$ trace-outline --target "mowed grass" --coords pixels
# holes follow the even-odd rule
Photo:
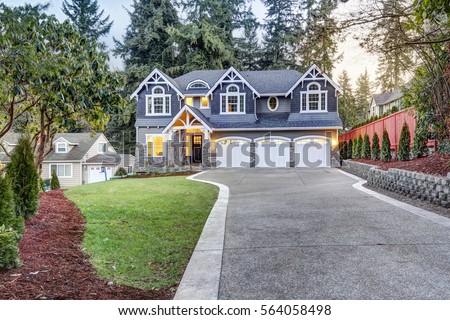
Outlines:
[[[215,186],[187,180],[183,177],[162,177],[160,178],[122,179],[74,187],[65,192],[66,196],[78,206],[86,218],[87,222],[83,245],[100,277],[122,284],[144,289],[165,288],[175,285],[180,281],[207,218],[217,198],[218,190]]]

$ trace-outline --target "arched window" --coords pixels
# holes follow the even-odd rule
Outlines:
[[[164,88],[160,86],[155,86],[152,90],[152,95],[146,95],[146,115],[171,115],[171,94],[165,94]]]
[[[267,101],[267,106],[270,111],[274,111],[277,110],[279,103],[278,98],[274,96],[270,97],[269,97]]]
[[[301,111],[306,112],[327,112],[327,91],[322,91],[320,84],[316,82],[312,82],[307,85],[307,90],[301,92]]]
[[[239,93],[239,86],[232,84],[227,86],[225,94],[221,94],[221,114],[234,113],[245,113],[245,93]]]
[[[206,82],[202,80],[196,80],[191,82],[187,85],[187,89],[208,89],[210,88],[207,82]]]

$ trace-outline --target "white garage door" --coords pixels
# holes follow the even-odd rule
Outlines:
[[[89,183],[92,183],[105,181],[110,179],[113,173],[112,172],[112,167],[103,167],[99,165],[97,166],[88,166],[88,174],[89,180],[88,178]]]
[[[287,139],[272,138],[268,139],[257,140],[255,147],[255,167],[278,168],[284,168],[290,166],[290,141]]]
[[[330,167],[330,147],[329,143],[326,139],[322,138],[303,138],[296,141],[295,148],[295,161],[296,167],[306,167],[310,168],[325,167]]]
[[[222,139],[217,142],[217,148],[216,146],[217,153],[216,157],[217,167],[224,168],[241,167],[248,168],[250,165],[250,142],[242,139],[231,138],[229,139]]]

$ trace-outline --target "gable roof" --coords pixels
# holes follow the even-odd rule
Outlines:
[[[314,64],[308,69],[308,71],[303,74],[297,82],[295,82],[285,95],[287,97],[301,82],[305,80],[307,76],[311,74],[314,70],[318,71],[323,78],[327,81],[338,91],[342,94],[343,92],[339,85],[338,85],[330,78],[324,73],[321,71],[319,67]],[[316,80],[316,78],[312,76],[311,80]]]
[[[64,134],[57,134],[54,139],[55,141],[62,137],[70,143],[68,144],[77,144],[67,153],[57,153],[53,150],[46,158],[43,162],[58,161],[81,161],[86,154],[92,146],[98,139],[103,133],[98,133],[92,136],[90,133],[66,133]]]
[[[394,101],[399,99],[403,97],[403,93],[401,89],[396,89],[390,92],[386,92],[377,94],[373,94],[373,96],[372,96],[374,100],[376,105],[383,105]]]
[[[244,83],[245,84],[259,97],[260,95],[258,91],[241,75],[239,71],[237,71],[234,67],[230,67],[216,82],[211,88],[208,92],[207,94],[211,94],[217,87],[226,77],[232,73],[233,73],[240,78],[241,78]]]
[[[302,73],[295,70],[268,70],[264,71],[242,71],[241,74],[248,82],[252,84],[257,91],[261,94],[270,94],[274,93],[279,94],[284,94],[295,84],[298,79],[302,77]]]
[[[158,69],[156,67],[140,84],[136,90],[131,94],[130,99],[134,98],[151,79],[154,75],[158,75],[159,76],[168,83],[168,85],[172,87],[181,97],[185,97],[184,96],[179,89],[177,82],[173,79]]]
[[[174,117],[163,130],[162,133],[167,133],[168,129],[174,125],[180,118],[183,114],[183,113],[187,112],[190,114],[204,126],[208,131],[212,132],[211,124],[209,122],[206,118],[201,112],[200,110],[197,110],[186,105],[174,116]],[[189,124],[185,124],[188,125],[189,127]]]

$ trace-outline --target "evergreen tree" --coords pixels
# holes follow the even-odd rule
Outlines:
[[[3,177],[0,173],[0,226],[4,226],[7,228],[11,228],[15,230],[19,235],[22,235],[24,231],[24,223],[22,217],[17,217],[14,210],[14,206],[13,193],[12,194],[10,183],[7,177]]]
[[[72,23],[77,26],[79,32],[90,40],[96,42],[102,36],[106,36],[110,31],[113,22],[108,20],[110,19],[109,15],[103,18],[104,10],[99,11],[99,6],[96,0],[71,0],[70,2],[67,0],[63,0],[62,12],[67,16]]]
[[[343,123],[344,129],[350,128],[356,124],[355,104],[355,100],[353,94],[351,86],[350,79],[347,72],[346,73],[345,69],[339,77],[339,83],[344,93],[339,97],[339,115]]]
[[[356,137],[354,137],[352,145],[352,159],[355,159],[359,158],[358,151],[359,146],[358,145],[358,138]]]
[[[324,73],[331,74],[335,64],[341,60],[342,56],[337,56],[338,46],[337,39],[338,33],[337,20],[332,16],[333,12],[337,7],[338,1],[334,0],[305,0],[301,2],[301,9],[303,13],[301,18],[303,26],[297,30],[298,38],[298,44],[297,53],[301,61],[303,69],[309,68],[312,64],[316,64]]]
[[[372,140],[371,155],[371,159],[374,160],[379,160],[380,156],[380,151],[379,138],[377,133],[375,132],[373,135]]]
[[[347,148],[348,146],[347,141],[344,141],[340,143],[340,156],[341,160],[343,160],[347,159]]]
[[[348,141],[347,150],[347,154],[346,159],[352,159],[353,149],[353,141],[351,139]]]
[[[366,68],[364,75],[363,73],[358,78],[356,83],[355,100],[355,114],[356,122],[360,122],[364,120],[368,117],[369,107],[371,96],[371,88],[370,79]]]
[[[21,136],[16,146],[11,155],[11,161],[7,166],[7,174],[10,180],[14,197],[15,210],[17,217],[29,218],[36,214],[38,207],[39,185],[39,177],[35,166],[33,149],[31,145],[30,136]]]
[[[254,15],[250,6],[244,14],[242,21],[243,29],[243,36],[239,38],[235,39],[236,59],[240,69],[243,70],[261,70],[261,50],[260,46],[258,42],[258,37],[257,32],[259,27],[259,23]]]
[[[295,51],[296,35],[296,27],[299,23],[298,16],[295,12],[296,0],[261,0],[267,9],[267,13],[265,19],[263,42],[264,59],[263,64],[263,69],[275,69],[298,68]]]
[[[130,24],[127,28],[122,42],[114,38],[116,46],[114,50],[114,54],[122,58],[124,62],[125,72],[130,90],[132,90],[156,67],[167,71],[173,75],[181,74],[180,70],[168,69],[178,64],[177,59],[179,58],[176,54],[173,42],[169,42],[168,28],[172,26],[176,28],[179,24],[177,12],[170,0],[134,0],[132,7],[132,11],[128,11],[130,19]]]
[[[383,134],[382,140],[381,151],[380,157],[381,161],[385,162],[389,162],[392,158],[390,148],[390,141],[388,133],[386,129],[384,129]]]
[[[52,171],[51,175],[50,188],[52,190],[59,190],[60,188],[60,184],[59,179],[57,175],[56,171]]]
[[[424,157],[428,155],[428,149],[427,145],[428,139],[428,129],[430,117],[425,114],[419,114],[418,117],[417,123],[413,140],[413,145],[412,149],[413,157],[416,158]]]
[[[401,132],[399,141],[398,154],[398,159],[401,161],[406,161],[410,159],[410,146],[411,140],[408,123],[404,122]]]
[[[183,58],[173,70],[178,72],[185,73],[193,70],[204,69],[222,69],[227,68],[236,63],[234,46],[233,31],[240,25],[242,9],[245,1],[241,0],[226,1],[222,0],[183,0],[182,3],[183,8],[187,15],[186,23],[177,28],[173,27],[169,28],[170,42],[176,43],[180,53],[179,56]]]
[[[359,135],[357,139],[356,157],[357,158],[362,158],[363,139],[361,135]]]
[[[363,142],[361,150],[361,158],[368,159],[370,159],[371,153],[370,140],[368,135],[367,132],[364,136]]]

